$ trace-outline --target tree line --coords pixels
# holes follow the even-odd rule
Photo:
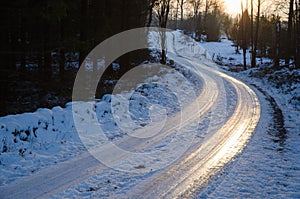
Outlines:
[[[169,0],[169,9],[168,28],[175,29],[181,29],[185,31],[189,34],[195,39],[199,41],[201,38],[199,37],[203,34],[207,36],[207,41],[218,41],[222,30],[226,30],[222,26],[226,24],[226,19],[229,20],[229,15],[225,13],[225,9],[222,1],[218,0]],[[158,12],[154,8],[154,12]]]
[[[257,57],[268,56],[274,59],[275,66],[279,67],[278,59],[285,59],[285,65],[299,67],[300,51],[300,24],[299,0],[276,0],[277,10],[287,10],[287,12],[280,15],[261,13],[261,5],[267,0],[250,0],[250,6],[245,6],[242,14],[235,18],[225,13],[225,9],[221,0],[80,0],[17,0],[13,1],[0,1],[0,23],[1,27],[0,36],[1,41],[0,50],[1,61],[0,76],[1,100],[0,98],[1,109],[6,107],[5,102],[23,98],[21,97],[11,97],[19,95],[17,87],[20,85],[15,82],[25,82],[38,80],[44,90],[55,89],[65,89],[63,85],[68,85],[66,89],[70,95],[77,68],[68,67],[68,62],[74,62],[80,65],[91,50],[105,39],[117,33],[133,28],[149,26],[157,26],[162,28],[181,29],[197,40],[218,41],[221,34],[225,34],[234,41],[237,47],[242,49],[244,54],[250,49],[252,57],[251,67],[256,67]],[[120,70],[116,72],[110,67],[105,74],[107,78],[116,79],[132,67],[149,58],[149,52],[145,51],[132,52],[120,57],[117,61],[120,65]],[[160,63],[167,63],[166,45],[162,41],[162,48]],[[276,33],[276,25],[280,21],[280,33]]]
[[[147,26],[154,26],[184,29],[190,33],[196,39],[200,40],[204,34],[207,41],[217,41],[221,33],[226,34],[238,44],[244,51],[250,47],[252,54],[251,67],[256,67],[256,55],[275,57],[276,45],[276,31],[275,24],[280,20],[281,26],[279,43],[280,51],[278,57],[284,57],[287,65],[292,57],[297,63],[297,32],[299,25],[299,0],[293,0],[286,1],[276,0],[279,9],[288,6],[287,23],[279,16],[268,14],[261,14],[261,5],[267,0],[251,0],[250,5],[245,5],[243,12],[238,18],[231,18],[225,11],[222,1],[216,0],[104,0],[100,1],[94,0],[63,0],[59,1],[47,0],[19,0],[15,1],[3,1],[1,6],[0,19],[2,30],[0,34],[1,38],[1,50],[2,66],[15,68],[16,64],[22,72],[28,64],[33,62],[44,72],[49,76],[53,57],[50,53],[56,52],[56,60],[60,72],[64,73],[66,60],[65,52],[78,52],[79,64],[83,61],[88,52],[105,39],[115,34],[128,29]]]
[[[51,69],[51,53],[56,52],[61,55],[67,52],[80,52],[79,59],[80,64],[89,51],[103,40],[115,34],[128,29],[144,26],[147,18],[148,0],[74,0],[19,0],[15,1],[2,1],[0,16],[2,30],[0,34],[1,38],[1,53],[5,67],[13,67],[17,64],[22,71],[30,61],[34,61],[40,68],[47,72]],[[63,60],[59,69],[63,72],[64,68],[63,64]],[[64,55],[60,58],[64,59]]]
[[[81,64],[86,56],[94,47],[107,38],[115,34],[128,29],[145,26],[149,12],[149,0],[33,0],[17,0],[13,1],[1,1],[0,5],[0,23],[1,27],[0,36],[1,43],[0,48],[1,63],[0,64],[0,88],[1,92],[0,103],[1,114],[15,113],[26,111],[32,111],[39,107],[47,107],[55,105],[51,101],[61,101],[61,105],[70,100],[72,91],[73,82],[75,78],[77,69],[73,67],[68,67],[68,61],[75,62],[75,65]],[[141,56],[134,56],[131,54],[119,58],[124,62],[128,63],[130,59],[136,57],[142,59]],[[31,106],[27,109],[19,110],[19,107],[24,107]],[[64,100],[60,100],[62,95]]]
[[[300,34],[300,5],[299,0],[293,0],[285,1],[277,0],[272,3],[274,13],[262,13],[262,5],[269,3],[264,0],[251,0],[250,5],[246,5],[242,8],[243,12],[232,22],[229,35],[236,45],[242,49],[244,57],[244,69],[247,69],[246,60],[246,51],[250,49],[251,55],[251,63],[250,67],[254,68],[257,64],[257,59],[261,57],[268,57],[274,60],[273,63],[275,69],[279,69],[283,67],[296,68],[300,68],[300,40],[299,42]],[[284,63],[280,63],[280,60],[284,60]],[[281,12],[279,16],[278,12]],[[280,11],[284,10],[284,12]]]
[[[204,38],[207,41],[218,41],[221,34],[227,35],[229,39],[233,40],[237,48],[237,54],[241,48],[244,59],[243,65],[244,69],[256,67],[260,58],[267,57],[273,59],[273,63],[275,70],[283,67],[300,68],[300,5],[299,0],[277,0],[273,1],[263,0],[249,0],[246,5],[241,4],[242,13],[235,17],[233,17],[226,13],[222,1],[216,0],[151,0],[152,4],[153,13],[158,16],[162,13],[167,13],[159,10],[162,2],[167,2],[168,20],[168,25],[161,26],[159,17],[157,23],[152,21],[152,25],[159,25],[162,27],[167,27],[173,29],[181,29],[192,36],[195,39],[199,41]],[[250,65],[247,67],[246,53],[249,51],[251,55]],[[284,59],[284,63],[279,61]]]

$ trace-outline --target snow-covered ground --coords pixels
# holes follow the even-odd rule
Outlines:
[[[269,64],[272,61],[266,58],[258,60],[259,68],[251,69],[237,73],[228,71],[233,71],[243,63],[243,59],[241,54],[235,54],[235,49],[232,42],[228,40],[224,40],[221,42],[214,42],[201,44],[214,61],[222,65],[224,72],[244,81],[253,88],[257,92],[260,99],[262,110],[261,120],[255,133],[241,155],[239,155],[216,176],[212,177],[208,183],[195,194],[195,198],[300,198],[300,97],[300,70],[291,70],[284,68],[274,72]],[[248,61],[250,56],[247,52]]]
[[[85,147],[78,136],[73,119],[72,107],[72,103],[68,103],[64,108],[60,107],[55,107],[52,109],[39,109],[33,113],[27,113],[16,115],[10,115],[0,118],[0,186],[9,184],[21,177],[31,175],[45,167],[61,163],[78,156],[86,151]],[[179,111],[193,100],[192,96],[195,96],[201,87],[201,80],[190,74],[187,78],[174,69],[168,68],[159,68],[154,77],[147,78],[143,84],[139,84],[135,91],[130,90],[114,95],[112,100],[112,95],[106,95],[100,100],[96,100],[95,104],[95,112],[102,129],[108,139],[116,141],[127,133],[124,129],[120,129],[120,125],[126,129],[132,126],[144,126],[150,124],[153,119],[162,120],[163,112],[159,111],[149,111],[156,105],[166,112],[167,115],[172,115]],[[128,105],[129,113],[126,109],[126,104],[121,105],[125,100],[130,102]],[[155,65],[148,64],[142,67],[155,68]],[[123,116],[118,118],[113,115]],[[191,79],[195,82],[186,81]],[[196,92],[192,95],[191,96],[191,92]],[[122,123],[123,118],[126,122]],[[117,114],[112,113],[117,112]]]
[[[0,118],[1,129],[0,130],[0,185],[4,185],[10,183],[20,177],[30,175],[43,168],[69,159],[78,155],[84,148],[75,130],[72,120],[71,106],[68,103],[65,108],[55,107],[51,110],[47,109],[39,109],[33,113],[27,113],[16,115],[10,115]]]
[[[207,42],[201,43],[201,46],[205,49],[207,54],[209,55],[206,57],[212,60],[218,64],[222,66],[222,68],[228,69],[232,71],[238,70],[242,69],[243,65],[243,58],[242,51],[240,48],[236,54],[236,48],[234,44],[231,40],[225,39],[228,37],[221,37],[224,38],[219,41],[221,42]],[[265,64],[271,64],[272,60],[268,58],[257,58],[257,63],[258,65]],[[246,63],[249,68],[251,61],[251,56],[249,52],[249,50],[247,50],[246,57]]]
[[[290,71],[286,69],[270,73],[266,66],[237,73],[229,72],[230,67],[239,67],[242,63],[242,54],[236,54],[231,41],[225,40],[221,42],[205,43],[199,45],[191,40],[176,43],[176,51],[204,61],[204,57],[212,59],[223,65],[221,70],[244,81],[249,85],[253,84],[252,88],[257,91],[262,107],[262,118],[257,129],[242,154],[239,155],[216,176],[212,177],[206,185],[197,191],[194,198],[299,198],[300,176],[300,120],[300,89],[299,70]],[[18,115],[11,115],[0,118],[0,187],[12,183],[22,177],[33,175],[44,168],[67,161],[86,152],[86,149],[82,143],[75,128],[72,112],[72,102],[63,107],[56,107],[52,109],[40,109],[33,113],[26,113]],[[116,142],[126,134],[117,127],[118,118],[113,117],[114,111],[124,112],[123,117],[128,117],[135,121],[136,126],[143,126],[148,125],[153,117],[149,104],[156,104],[165,108],[166,113],[171,115],[179,112],[178,105],[186,105],[193,101],[188,92],[191,88],[196,94],[201,88],[201,81],[187,71],[181,71],[185,77],[170,69],[163,69],[155,76],[146,80],[144,84],[139,84],[135,91],[124,92],[115,95],[113,105],[111,105],[112,95],[107,95],[95,102],[96,115],[102,127],[107,138]],[[121,172],[108,168],[58,194],[52,198],[97,197],[127,197],[122,195],[141,180],[148,178],[154,173],[137,174]],[[235,105],[235,96],[234,89],[229,89],[227,102],[231,108],[227,112],[233,112]],[[123,98],[129,100],[130,116],[122,107],[116,105],[121,103]],[[280,121],[280,114],[276,108],[281,109],[284,120],[284,128],[286,132],[282,132]],[[181,93],[183,101],[178,101],[175,92]],[[269,59],[262,59],[263,63],[270,63]],[[162,87],[158,85],[170,85],[170,88]],[[185,81],[186,77],[192,80],[189,82]],[[277,110],[275,117],[273,110]],[[154,118],[161,118],[157,114]],[[139,169],[144,169],[141,164]],[[275,103],[271,102],[274,97]]]

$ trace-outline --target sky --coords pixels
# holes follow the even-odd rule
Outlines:
[[[241,0],[228,0],[224,0],[226,8],[227,8],[227,12],[230,14],[235,15],[241,13]],[[246,1],[246,0],[242,0],[244,2],[244,6]]]
[[[250,9],[250,4],[251,0],[224,0],[224,3],[227,10],[226,10],[228,14],[235,16],[233,15],[241,14],[242,10],[241,2],[243,3],[243,7],[246,8],[247,6],[246,6],[248,3],[248,7]],[[265,13],[278,14],[282,16],[283,18],[285,15],[287,15],[282,12],[284,10],[275,10],[274,3],[272,0],[263,0],[265,1],[261,1],[261,13]],[[255,11],[257,3],[257,0],[254,0],[254,11]]]

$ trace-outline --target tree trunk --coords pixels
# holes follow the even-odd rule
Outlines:
[[[244,70],[247,70],[246,55],[246,50],[248,49],[244,48],[243,49],[243,60]]]
[[[290,56],[293,54],[291,48],[292,50],[292,40],[293,42],[292,35],[293,22],[294,8],[294,0],[290,0],[289,9],[288,24],[288,28],[287,32],[288,36],[288,40],[285,59],[285,64],[288,65],[289,65]]]
[[[168,17],[170,9],[170,1],[172,0],[162,0],[160,10],[159,23],[161,28],[166,28],[167,26]],[[166,64],[166,33],[163,29],[162,31],[161,34],[161,50],[162,48],[161,57],[161,62],[162,64]]]
[[[65,49],[62,47],[60,47],[58,52],[59,54],[59,66],[60,72],[59,70],[61,79],[62,80],[64,79],[65,69]]]
[[[299,11],[300,7],[300,1],[298,0],[297,9],[296,26],[297,31],[296,36],[296,49],[295,64],[296,68],[300,69],[300,9]]]
[[[254,68],[256,64],[256,59],[253,55],[254,49],[254,44],[253,29],[254,21],[253,10],[254,6],[253,4],[253,0],[251,0],[251,24],[250,29],[251,39],[250,37],[251,41],[251,52],[252,50],[251,57],[251,67]]]
[[[280,52],[279,54],[280,46],[280,39],[281,25],[279,19],[276,23],[276,32],[275,30],[276,34],[276,39],[275,43],[276,43],[275,53],[274,64],[275,70],[278,69],[279,69],[279,60],[280,56],[279,58],[280,54],[279,56]]]
[[[178,16],[179,4],[179,0],[176,1],[176,6],[175,19],[175,26],[177,30],[178,28]]]
[[[44,33],[45,31],[44,40],[43,49],[43,53],[44,63],[43,61],[44,75],[47,80],[51,79],[52,74],[51,57],[51,53],[49,45],[50,41],[50,22],[47,20],[46,19],[44,26]]]
[[[149,13],[148,18],[147,27],[150,27],[152,22],[153,8],[156,0],[150,0]]]
[[[204,19],[204,24],[203,29],[206,33],[207,23],[207,18],[209,6],[209,2],[210,1],[206,0],[205,6]]]
[[[162,49],[162,53],[161,57],[162,55],[160,63],[162,64],[166,64],[166,50]]]
[[[80,66],[83,62],[86,55],[85,48],[85,44],[87,36],[86,33],[87,14],[88,4],[88,0],[81,0],[80,22],[80,43],[81,41],[79,60],[79,64]]]
[[[65,78],[64,77],[65,69],[65,57],[64,40],[64,19],[61,19],[60,24],[60,42],[61,47],[59,49],[59,66],[61,79]]]
[[[183,10],[184,0],[181,0],[180,8],[181,12],[181,26],[182,24],[183,20],[184,8]]]
[[[129,16],[128,9],[130,9],[130,6],[129,1],[125,0],[122,0],[122,4],[121,7],[123,8],[121,12],[122,19],[121,24],[121,30],[123,31],[127,29],[129,27],[130,21],[128,21],[130,17]],[[122,56],[121,56],[119,60],[120,60],[120,73],[121,75],[125,74],[130,67],[130,54],[126,54]],[[119,45],[122,46],[124,45],[123,42]],[[118,78],[120,78],[119,76]]]
[[[256,29],[255,34],[254,47],[252,55],[252,59],[254,60],[253,63],[253,67],[256,67],[256,56],[257,52],[258,38],[259,34],[258,36],[259,31],[260,19],[260,14],[261,0],[258,0],[257,10],[256,23]]]

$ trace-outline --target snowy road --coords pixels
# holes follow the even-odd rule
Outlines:
[[[87,153],[66,162],[42,170],[34,175],[21,179],[9,185],[0,188],[0,198],[32,198],[49,197],[58,194],[57,197],[80,197],[80,193],[84,192],[90,197],[129,198],[165,198],[188,197],[211,176],[215,174],[223,166],[242,150],[250,138],[260,118],[260,105],[256,94],[245,84],[233,78],[218,71],[213,63],[204,58],[203,52],[197,55],[196,49],[185,49],[183,45],[179,45],[181,38],[175,34],[168,35],[170,48],[175,50],[168,57],[182,66],[192,71],[202,79],[203,86],[198,97],[180,112],[168,118],[160,134],[152,137],[145,143],[139,143],[134,139],[120,139],[116,144],[123,146],[126,150],[139,151],[156,146],[161,140],[166,139],[174,133],[174,129],[194,128],[209,119],[209,123],[206,127],[206,134],[200,142],[196,138],[187,151],[171,165],[151,173],[129,174],[113,171],[99,162]],[[82,191],[79,187],[82,182],[91,178],[97,178],[104,179],[114,173],[113,181],[124,184],[121,190],[111,189],[103,189],[99,187]],[[235,101],[232,111],[227,110],[229,101]],[[129,179],[134,179],[134,181],[126,184],[123,180],[125,175]],[[139,169],[149,169],[152,165],[142,165]],[[229,96],[228,90],[232,91],[235,95]],[[109,186],[111,180],[107,180],[107,184],[102,186]],[[110,150],[105,151],[109,157]],[[173,124],[180,124],[179,127]]]
[[[231,116],[222,125],[218,125],[218,130],[212,128],[211,131],[217,131],[207,139],[200,145],[195,147],[184,157],[164,171],[160,172],[148,179],[131,191],[131,198],[136,198],[142,195],[146,198],[183,198],[187,198],[203,183],[211,176],[215,174],[222,166],[232,159],[235,155],[241,151],[251,136],[260,118],[260,105],[256,94],[247,86],[243,83],[216,70],[211,65],[203,64],[192,60],[196,60],[183,54],[178,55],[178,51],[174,49],[176,56],[173,55],[169,56],[181,65],[194,71],[204,79],[205,85],[209,92],[214,92],[216,86],[220,91],[225,81],[229,82],[234,88],[237,93],[237,101],[236,108]],[[215,102],[214,106],[223,105],[224,101],[216,99],[211,101]],[[224,93],[219,93],[219,99],[222,98]],[[204,114],[201,110],[197,116]],[[220,115],[213,115],[214,118]],[[201,101],[201,96],[197,100]],[[175,42],[169,41],[169,44]]]

